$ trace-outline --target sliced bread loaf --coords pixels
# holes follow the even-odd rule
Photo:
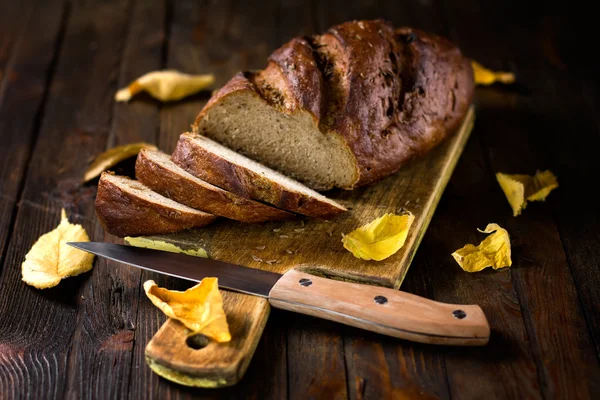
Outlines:
[[[279,173],[200,135],[189,133],[184,133],[180,137],[175,150],[171,157],[173,162],[192,174],[212,184],[244,197],[263,201],[285,210],[313,217],[330,218],[345,211],[345,207],[312,190],[298,182]]]
[[[98,185],[98,191],[95,204],[97,216],[107,232],[120,237],[172,233],[196,227],[202,227],[216,220],[215,216],[178,203],[151,190],[146,186],[139,182],[123,176],[118,176],[105,171],[101,176]]]
[[[323,34],[293,39],[271,54],[264,70],[240,73],[214,94],[197,118],[192,130],[319,190],[335,187],[349,189],[370,183],[389,175],[413,158],[425,154],[457,129],[467,113],[474,91],[473,73],[469,61],[454,44],[439,36],[410,28],[396,29],[384,20],[347,22],[333,27]]]
[[[151,189],[162,195],[193,208],[242,222],[253,223],[280,220],[292,218],[293,214],[240,196],[217,187],[194,176],[175,164],[165,152],[153,150],[142,150],[137,157],[136,166],[136,178]]]

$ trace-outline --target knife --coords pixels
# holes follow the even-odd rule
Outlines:
[[[162,251],[131,246],[98,242],[68,242],[71,246],[96,255],[139,268],[196,282],[206,277],[216,277],[221,288],[267,298],[272,307],[330,320],[386,335],[423,343],[449,345],[480,346],[487,344],[490,334],[490,328],[484,313],[478,305],[458,305],[442,303],[392,289],[319,277],[293,269],[282,274],[250,268],[215,260]]]

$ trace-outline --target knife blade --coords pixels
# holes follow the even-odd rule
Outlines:
[[[484,313],[478,305],[458,305],[442,303],[392,289],[319,277],[293,269],[282,274],[245,267],[221,261],[138,247],[98,242],[68,242],[71,246],[90,253],[139,268],[196,282],[206,277],[216,277],[221,288],[267,298],[273,307],[326,319],[387,335],[423,343],[473,346],[484,345],[489,341],[490,328]]]
[[[143,269],[191,281],[198,282],[207,277],[216,277],[220,287],[235,291],[263,297],[267,297],[270,290],[283,275],[272,272],[244,267],[212,259],[195,257],[182,254],[131,246],[99,242],[69,242],[68,245],[102,257]]]

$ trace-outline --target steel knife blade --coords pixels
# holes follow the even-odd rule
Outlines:
[[[282,274],[237,265],[216,260],[157,250],[124,245],[96,242],[68,242],[71,246],[115,261],[151,271],[197,282],[206,277],[216,277],[221,288],[264,297],[274,307],[330,320],[391,336],[424,343],[437,344],[478,346],[486,344],[489,340],[490,328],[484,313],[478,305],[457,305],[441,303],[397,290],[363,284],[346,282],[314,276],[304,272],[292,269]]]
[[[139,268],[191,281],[198,282],[207,277],[218,277],[219,286],[230,290],[264,297],[268,297],[269,291],[283,275],[272,272],[244,267],[212,259],[132,246],[98,242],[68,242],[69,245],[93,254]]]

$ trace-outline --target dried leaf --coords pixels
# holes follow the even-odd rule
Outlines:
[[[482,65],[473,60],[472,59],[471,63],[474,74],[474,80],[476,84],[483,85],[490,85],[496,82],[507,84],[511,84],[515,82],[515,74],[508,72],[497,72],[490,70],[486,68]]]
[[[414,218],[412,214],[397,215],[388,213],[361,227],[344,236],[342,240],[344,247],[352,253],[355,257],[367,260],[373,260],[380,261],[394,254],[404,245],[407,235]]]
[[[117,102],[129,101],[134,95],[142,91],[146,91],[153,97],[163,102],[179,100],[183,98],[196,93],[212,85],[215,80],[214,75],[210,74],[202,75],[192,75],[186,74],[173,70],[158,71],[150,72],[140,77],[129,85],[129,86],[118,91],[114,97]]]
[[[146,281],[143,286],[147,296],[152,302],[157,307],[167,316],[180,321],[195,334],[200,333],[219,342],[227,342],[231,340],[229,329],[223,307],[223,301],[219,291],[217,278],[204,278],[200,283],[183,292],[161,288],[152,280]]]
[[[495,223],[491,223],[486,226],[485,230],[478,230],[483,233],[492,233],[487,237],[477,246],[469,244],[451,254],[462,269],[468,272],[477,272],[491,266],[495,269],[512,266],[510,239],[508,232]]]
[[[22,280],[26,283],[39,289],[51,288],[59,284],[61,279],[77,275],[92,270],[94,255],[72,247],[65,243],[70,242],[88,242],[89,238],[85,230],[81,225],[69,223],[65,210],[61,209],[61,222],[55,229],[41,236],[28,252],[22,265]]]
[[[102,153],[96,157],[85,173],[83,180],[84,183],[99,176],[104,171],[127,159],[136,155],[143,149],[157,150],[157,146],[144,142],[140,142],[114,147]]]
[[[537,171],[534,176],[519,174],[510,175],[497,172],[496,177],[507,199],[513,210],[513,215],[518,216],[526,207],[528,201],[544,201],[551,191],[558,187],[558,182],[556,177],[551,171]]]
[[[174,244],[165,241],[143,237],[125,237],[124,239],[128,244],[132,246],[152,249],[165,251],[175,253],[182,253],[187,255],[205,258],[208,258],[208,254],[204,249],[199,247],[195,249],[184,249]]]

